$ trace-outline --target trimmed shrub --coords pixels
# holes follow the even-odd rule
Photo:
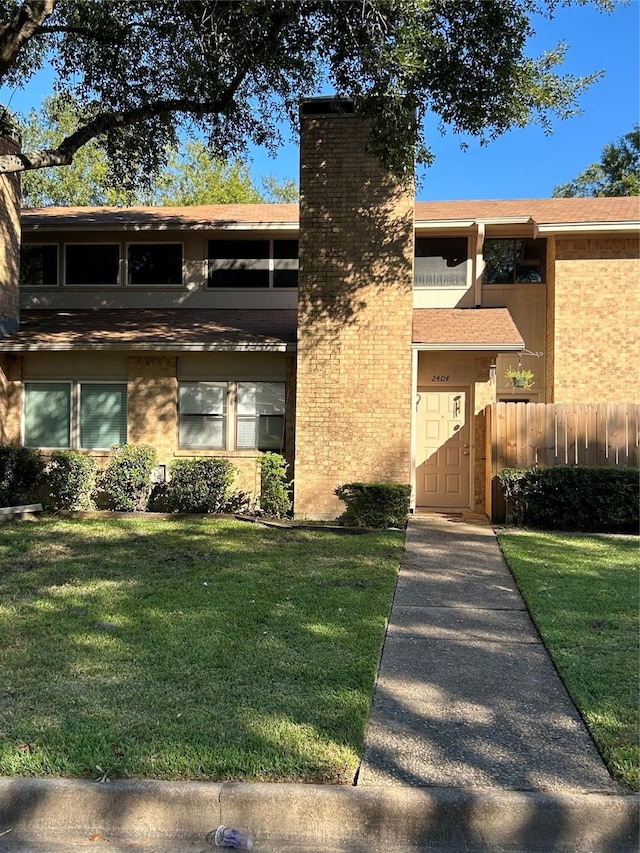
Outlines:
[[[336,496],[346,504],[346,510],[338,520],[343,524],[350,526],[379,528],[390,527],[406,527],[408,517],[411,491],[411,486],[392,483],[356,483],[340,485],[335,491]]]
[[[116,511],[145,511],[152,486],[152,472],[157,463],[156,451],[150,446],[126,444],[112,449],[110,459],[105,469],[99,472],[96,478],[96,488],[99,494],[101,504],[103,496],[107,508]]]
[[[286,481],[286,473],[289,466],[282,455],[274,452],[264,452],[258,460],[260,475],[261,488],[259,501],[260,509],[266,514],[278,518],[285,516],[290,512],[292,505],[290,494],[291,483]]]
[[[163,498],[168,510],[172,512],[203,513],[216,513],[224,511],[231,497],[230,487],[235,477],[236,469],[228,460],[219,458],[187,458],[175,460],[171,465],[170,478],[165,488]]]
[[[504,469],[498,476],[505,489],[505,496],[514,509],[514,521],[529,526],[543,529],[593,532],[638,532],[640,524],[640,470],[633,468],[626,468],[591,466],[559,466],[550,468]]]
[[[94,508],[92,497],[93,490],[95,485],[96,467],[95,459],[77,451],[70,450],[53,452],[46,474],[47,506],[55,510],[90,510]]]
[[[38,492],[43,480],[45,465],[43,458],[37,450],[31,448],[2,445],[0,449],[0,506],[5,507],[34,503],[39,499]]]

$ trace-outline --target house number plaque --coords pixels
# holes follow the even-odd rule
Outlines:
[[[441,383],[448,382],[450,378],[450,375],[438,374],[434,375],[432,375],[432,377],[431,381],[434,383]]]

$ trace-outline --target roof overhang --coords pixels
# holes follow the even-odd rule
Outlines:
[[[413,309],[413,324],[412,347],[414,351],[483,352],[519,352],[525,348],[524,339],[507,308],[435,308],[431,309]]]
[[[627,236],[640,235],[640,221],[628,221],[626,222],[591,222],[569,223],[534,223],[534,237],[543,236],[554,234],[599,235],[603,234],[609,236],[622,235]]]
[[[442,351],[490,352],[496,353],[503,352],[521,352],[524,348],[524,341],[510,342],[494,342],[488,341],[480,343],[465,341],[439,343],[413,343],[412,348],[417,351],[427,351],[431,352]]]

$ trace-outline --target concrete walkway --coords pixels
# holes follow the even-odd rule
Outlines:
[[[613,793],[616,789],[600,756],[565,689],[530,618],[489,524],[463,522],[461,518],[433,515],[412,518],[381,662],[358,785],[402,784],[416,786],[485,787],[525,791],[595,791]]]
[[[118,780],[106,785],[82,780],[0,778],[0,853],[60,853],[87,849],[98,852],[199,853],[212,849],[205,837],[221,823],[254,835],[254,853],[472,853],[637,853],[639,797],[622,795],[616,788],[537,635],[489,525],[445,516],[412,517],[388,629],[356,786],[169,782]]]

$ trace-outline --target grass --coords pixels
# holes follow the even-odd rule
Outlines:
[[[638,626],[639,616],[638,537],[593,537],[523,531],[505,533],[499,537],[500,544],[546,645],[613,776],[633,790],[640,790],[640,748]]]
[[[0,525],[0,775],[143,777],[166,779],[263,780],[351,783],[357,768],[382,639],[403,545],[402,534],[385,532],[363,536],[343,536],[328,532],[275,530],[233,521],[208,519],[152,519],[142,518],[51,519]]]

